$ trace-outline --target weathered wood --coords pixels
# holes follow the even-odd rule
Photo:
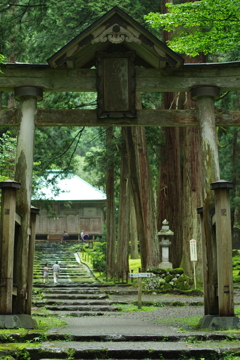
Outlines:
[[[141,309],[142,307],[142,279],[140,276],[138,279],[138,309]]]
[[[18,269],[16,275],[17,277],[16,282],[18,286],[18,295],[16,301],[14,304],[14,313],[24,314],[26,310],[28,271],[29,239],[31,198],[32,180],[33,159],[34,143],[34,132],[35,128],[34,123],[34,116],[36,108],[36,99],[32,97],[27,98],[24,97],[21,103],[21,111],[22,115],[19,127],[18,140],[16,152],[16,163],[15,180],[20,182],[23,186],[17,195],[17,212],[22,216],[21,228],[18,233],[17,246],[17,252],[18,256],[14,259],[15,268]]]
[[[215,235],[213,231],[211,217],[214,211],[214,197],[212,192],[210,189],[210,183],[219,180],[220,173],[219,169],[218,152],[216,137],[214,109],[214,98],[211,96],[201,96],[197,98],[198,116],[200,124],[201,140],[201,159],[203,172],[202,176],[203,190],[203,199],[204,203],[203,212],[203,227],[204,235],[201,237],[204,242],[202,247],[206,252],[206,257],[204,260],[207,266],[203,269],[204,275],[204,283],[205,315],[218,315],[218,300],[216,291],[218,283],[217,274],[217,252]]]
[[[169,67],[162,69],[146,69],[136,68],[136,91],[141,92],[184,92],[188,91],[193,87],[207,85],[220,87],[223,91],[230,90],[236,90],[240,89],[239,76],[240,78],[240,62],[231,62],[233,63],[195,64],[186,64],[179,68]],[[33,86],[40,87],[45,91],[50,91],[61,92],[65,91],[80,92],[96,92],[96,70],[92,69],[68,69],[64,68],[52,69],[47,65],[6,64],[1,66],[3,74],[0,74],[0,91],[12,91],[15,87],[22,86]]]
[[[26,313],[27,314],[31,315],[32,297],[33,274],[34,262],[35,239],[36,227],[36,218],[39,211],[39,209],[35,208],[31,208],[30,224],[31,230],[31,234],[29,244],[28,268],[27,281],[27,292],[26,311],[25,309]]]
[[[232,183],[224,181],[220,181],[215,183],[211,184],[211,188],[215,193],[215,204],[216,226],[217,254],[218,276],[218,292],[219,312],[219,316],[234,316],[233,288],[232,261],[232,245],[231,222],[231,216],[229,192],[229,188],[232,188]]]
[[[2,192],[2,231],[0,245],[1,249],[0,250],[1,255],[0,264],[1,264],[0,271],[0,314],[7,315],[12,314],[12,303],[13,281],[13,272],[14,250],[15,219],[16,203],[16,189],[20,187],[20,184],[16,183],[17,187],[3,187]]]
[[[19,214],[15,213],[15,222],[16,224],[21,226],[21,216],[20,218]]]
[[[203,279],[204,289],[208,288],[207,287],[208,276],[208,272],[206,271],[207,267],[207,250],[206,243],[204,226],[203,213],[203,208],[199,208],[198,207],[197,212],[200,216],[200,222],[201,234],[202,254],[202,261]],[[208,303],[209,303],[208,298],[208,291],[204,291],[204,314],[207,315],[208,313],[209,308]]]
[[[98,119],[96,110],[81,110],[77,109],[71,110],[58,110],[38,109],[35,118],[35,125],[39,126],[107,126],[111,125],[118,126],[161,126],[174,127],[199,126],[196,110],[155,110],[149,109],[141,110],[137,110],[137,119]],[[216,126],[240,126],[240,111],[215,109]],[[15,126],[19,124],[21,118],[19,109],[0,110],[0,126]]]

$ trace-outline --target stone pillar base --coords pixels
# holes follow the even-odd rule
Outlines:
[[[226,317],[214,315],[206,315],[199,321],[200,328],[204,329],[217,330],[239,329],[240,329],[240,319],[236,316],[226,316]]]
[[[164,269],[172,269],[173,267],[171,262],[162,262],[159,264],[159,268]]]
[[[0,315],[0,329],[15,329],[19,328],[30,329],[35,329],[37,326],[36,320],[32,319],[31,315],[23,314],[16,314],[14,315]]]

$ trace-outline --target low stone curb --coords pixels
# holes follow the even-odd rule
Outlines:
[[[39,346],[28,346],[23,350],[27,352],[31,359],[38,360],[45,358],[52,359],[69,359],[69,355],[73,359],[162,359],[160,358],[175,360],[195,358],[193,359],[208,359],[212,358],[217,359],[221,359],[223,355],[234,353],[234,357],[240,355],[240,345],[221,345],[213,342],[209,347],[205,344],[200,344],[196,347],[186,343],[156,342],[149,342],[145,343],[139,342],[116,343],[112,342],[96,342],[78,343],[69,341],[71,342],[58,343],[52,342],[43,344]],[[0,356],[12,355],[16,356],[17,350],[13,346],[11,350],[5,349],[0,351]]]
[[[131,335],[109,334],[94,335],[92,334],[79,335],[65,334],[52,334],[43,334],[39,332],[29,332],[25,334],[15,333],[4,335],[0,334],[0,343],[11,343],[20,342],[22,343],[31,341],[32,342],[37,342],[62,341],[89,342],[93,341],[100,342],[105,342],[109,341],[116,342],[152,342],[165,343],[172,342],[176,343],[181,342],[188,342],[193,344],[198,342],[207,341],[205,342],[214,341],[233,341],[240,340],[240,334],[231,335],[225,334],[204,334],[206,333],[198,334],[194,333],[174,335]]]

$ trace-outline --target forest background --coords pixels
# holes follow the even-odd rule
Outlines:
[[[108,197],[106,209],[107,270],[110,275],[126,273],[128,269],[128,247],[131,240],[131,257],[138,257],[136,244],[139,240],[143,270],[149,267],[156,267],[160,261],[157,232],[161,229],[162,221],[166,218],[174,235],[171,248],[171,261],[174,267],[183,267],[186,273],[191,276],[193,271],[189,253],[189,240],[195,238],[198,243],[197,277],[202,280],[200,228],[196,208],[202,206],[201,199],[202,187],[199,154],[199,134],[197,128],[174,128],[148,127],[144,128],[40,127],[36,129],[35,142],[33,192],[37,185],[37,180],[46,174],[48,169],[62,169],[62,176],[66,176],[71,171],[98,188],[106,192]],[[165,0],[133,0],[113,1],[101,0],[97,2],[77,0],[14,0],[0,2],[0,53],[4,55],[6,62],[47,63],[47,59],[114,6],[118,6],[175,51],[181,54],[187,62],[223,62],[240,60],[240,49],[238,24],[240,11],[234,0],[169,1]],[[240,227],[240,182],[238,156],[239,158],[240,134],[238,128],[216,128],[218,135],[221,178],[233,182],[234,188],[231,192],[232,223],[234,228]],[[64,93],[45,94],[42,102],[37,106],[49,109],[95,109],[97,104],[95,93]],[[141,93],[138,98],[138,107],[157,109],[186,109],[195,107],[188,94],[173,94]],[[0,181],[14,177],[15,151],[17,136],[17,129],[1,127],[0,132]],[[239,92],[230,92],[222,95],[215,105],[220,108],[238,110],[240,106]],[[13,94],[2,92],[0,105],[2,109],[18,106],[14,99]]]

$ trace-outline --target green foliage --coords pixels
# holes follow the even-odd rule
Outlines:
[[[181,268],[168,269],[154,268],[150,268],[149,267],[148,272],[153,273],[157,275],[161,275],[172,274],[170,275],[180,274],[180,275],[184,273],[184,270]]]
[[[184,274],[182,269],[162,269],[154,268],[152,269],[148,269],[148,271],[154,273],[155,275],[149,278],[146,278],[143,283],[144,285],[144,289],[149,290],[161,291],[162,290],[188,290],[190,289],[190,285],[191,280],[189,277]]]
[[[30,3],[29,0],[13,0],[10,4],[7,0],[3,0],[0,5],[0,32],[1,36],[0,41],[0,51],[12,60],[35,63],[44,62],[63,46],[74,38],[115,5],[119,5],[119,1],[115,0],[86,1],[82,0],[67,0],[63,1],[55,0],[32,0]],[[143,24],[144,22],[143,16],[150,10],[157,11],[159,6],[158,1],[143,0],[122,0],[120,7],[136,20]]]
[[[31,360],[31,357],[28,351],[24,349],[21,349],[17,351],[17,355],[16,359],[19,360]]]
[[[0,64],[4,64],[5,62],[5,58],[1,53],[0,55]],[[0,70],[0,74],[3,73],[1,69]]]
[[[239,3],[235,0],[200,0],[202,1],[190,2],[174,5],[170,2],[165,5],[168,7],[168,13],[164,14],[150,12],[145,18],[152,27],[163,27],[163,29],[172,33],[172,39],[168,43],[169,47],[174,51],[187,54],[191,56],[195,56],[202,52],[206,54],[210,53],[230,51],[240,45],[240,30],[239,26],[240,14],[240,10]]]
[[[94,249],[90,249],[85,247],[84,250],[90,255],[92,260],[93,270],[97,272],[105,272],[106,268],[106,242],[95,242],[94,245]]]
[[[0,181],[4,181],[9,179],[14,180],[15,163],[16,147],[17,141],[16,137],[12,135],[10,131],[6,131],[8,132],[3,133],[1,137],[0,138]]]

